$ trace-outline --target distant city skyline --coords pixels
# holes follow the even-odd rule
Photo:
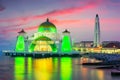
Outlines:
[[[119,14],[120,0],[9,0],[11,1],[5,0],[0,0],[0,43],[1,43],[0,47],[2,50],[2,48],[11,46],[12,47],[10,48],[15,47],[15,43],[18,30],[19,32],[22,28],[26,29],[24,30],[30,34],[27,35],[30,35],[35,32],[36,32],[39,25],[47,19],[45,18],[49,18],[51,22],[53,22],[56,26],[58,30],[59,34],[60,33],[66,29],[68,29],[71,33],[72,39],[77,42],[84,41],[93,41],[94,39],[94,34],[95,18],[96,14],[99,14],[100,21],[101,35],[101,41],[120,41],[119,34],[120,28],[120,16]]]

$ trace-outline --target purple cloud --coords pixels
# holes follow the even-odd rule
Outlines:
[[[2,11],[6,8],[4,7],[3,7],[0,3],[0,11]]]

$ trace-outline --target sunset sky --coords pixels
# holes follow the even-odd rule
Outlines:
[[[11,49],[15,47],[16,36],[18,35],[17,32],[24,28],[26,32],[30,35],[35,32],[37,32],[38,27],[41,23],[46,21],[46,18],[49,18],[51,22],[53,22],[56,26],[58,30],[59,34],[60,33],[65,30],[63,29],[68,29],[71,33],[72,39],[77,42],[84,41],[89,41],[93,40],[94,31],[95,19],[95,15],[98,14],[99,14],[100,19],[101,37],[101,41],[107,41],[109,40],[120,41],[120,0],[0,0],[0,49]]]

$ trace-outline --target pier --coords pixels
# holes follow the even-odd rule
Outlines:
[[[80,57],[83,56],[79,53],[74,53],[76,52],[70,53],[59,53],[45,52],[22,52],[8,51],[3,51],[3,55],[7,56],[16,57],[29,57],[38,58],[42,58],[55,57]]]

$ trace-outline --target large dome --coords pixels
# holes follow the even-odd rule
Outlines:
[[[51,32],[56,33],[57,31],[56,27],[53,23],[49,22],[49,19],[47,19],[46,22],[43,23],[39,26],[38,31],[39,32]]]

